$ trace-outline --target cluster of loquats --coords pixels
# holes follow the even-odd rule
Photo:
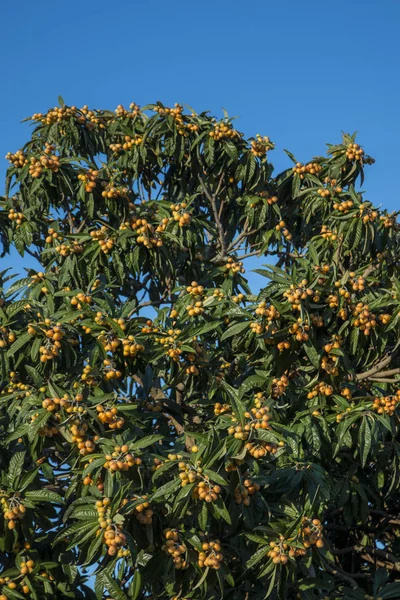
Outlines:
[[[364,151],[360,146],[359,144],[355,143],[350,143],[347,147],[346,152],[346,156],[349,161],[357,161],[361,163],[363,162],[364,152]]]
[[[289,333],[295,336],[296,341],[300,342],[304,342],[308,341],[309,337],[309,333],[310,327],[308,324],[303,322],[301,318],[298,318],[298,322],[291,325],[289,329]]]
[[[140,497],[134,496],[130,499],[133,501],[141,500],[140,504],[137,504],[134,509],[134,515],[138,522],[142,525],[150,525],[153,520],[152,518],[154,513],[149,504],[147,494]]]
[[[33,572],[33,571],[35,567],[35,562],[32,560],[29,560],[25,561],[21,561],[19,568],[21,575],[27,575]]]
[[[239,304],[246,301],[246,295],[242,293],[237,294],[239,295],[233,296],[231,297],[231,301],[235,303],[235,304]]]
[[[129,228],[137,234],[136,241],[139,244],[143,244],[146,248],[150,249],[163,246],[163,241],[157,234],[152,224],[143,218],[138,218],[134,217],[128,222],[122,224],[120,229],[127,229]]]
[[[116,368],[116,366],[115,362],[111,361],[108,359],[104,359],[103,361],[104,377],[105,380],[114,380],[121,379],[122,377],[122,371]]]
[[[170,117],[174,120],[178,128],[178,134],[188,138],[189,132],[195,132],[199,130],[198,124],[189,122],[185,124],[185,119],[189,118],[181,113],[183,113],[183,106],[177,103],[176,102],[173,108],[165,107],[160,104],[156,106],[153,110],[160,115]],[[191,117],[196,117],[195,113],[191,113]]]
[[[228,434],[233,436],[237,439],[244,440],[248,439],[252,430],[262,429],[265,430],[270,429],[269,420],[271,419],[269,406],[256,401],[256,405],[244,413],[245,421],[243,426],[239,425],[228,427]],[[237,422],[237,418],[232,415],[231,418],[233,422]],[[262,393],[258,393],[262,395],[255,397],[258,398],[263,399]]]
[[[198,481],[202,476],[203,470],[200,465],[200,461],[198,461],[196,467],[192,465],[181,460],[178,464],[178,468],[180,472],[179,477],[181,481],[181,486],[183,487],[191,483]]]
[[[3,326],[0,326],[0,349],[4,349],[8,347],[9,344],[13,343],[16,339],[16,337],[14,333],[7,328]]]
[[[186,368],[185,370],[186,374],[195,376],[199,375],[199,370],[195,364],[194,363],[196,359],[196,354],[192,353],[187,353],[186,358],[189,364]]]
[[[321,364],[320,362],[321,369],[325,370],[327,373],[334,377],[338,376],[339,372],[338,366],[339,362],[339,358],[338,356],[330,355],[324,355],[321,359]]]
[[[111,182],[107,183],[102,181],[103,192],[101,193],[102,197],[110,199],[115,198],[126,198],[129,191],[127,187],[116,186]]]
[[[78,179],[84,184],[84,188],[86,192],[92,192],[93,190],[96,186],[96,180],[99,175],[99,170],[90,169],[78,175]]]
[[[119,142],[111,143],[109,146],[110,150],[115,153],[120,153],[129,150],[133,147],[138,146],[143,142],[143,138],[140,134],[135,134],[134,137],[127,135],[124,136],[123,141]]]
[[[371,208],[370,204],[365,202],[366,203],[361,203],[359,206],[359,217],[362,218],[362,222],[365,224],[370,223],[372,223],[376,221],[379,215],[378,211]],[[356,214],[352,217],[357,218]]]
[[[234,491],[234,499],[236,504],[242,504],[242,502],[244,506],[249,506],[251,501],[251,496],[255,494],[260,489],[260,485],[249,478],[247,478],[243,481],[243,485],[238,485]]]
[[[15,222],[16,226],[19,227],[22,223],[25,217],[23,213],[21,212],[17,212],[15,209],[11,208],[7,216],[10,221]]]
[[[59,255],[64,257],[68,256],[72,254],[81,254],[84,250],[84,246],[77,241],[78,240],[74,240],[70,243],[62,243],[55,246],[55,250]]]
[[[251,153],[256,157],[261,157],[267,154],[268,150],[272,150],[275,146],[271,141],[268,136],[262,136],[259,134],[257,134],[255,139],[251,141],[250,146],[251,144]]]
[[[271,559],[274,564],[280,564],[284,565],[288,563],[289,558],[294,558],[305,555],[306,551],[304,548],[300,548],[291,546],[290,543],[291,540],[287,540],[281,535],[277,541],[271,541],[269,545],[270,549],[267,553],[267,556]]]
[[[190,225],[191,217],[189,213],[185,210],[187,207],[187,203],[183,202],[184,203],[171,204],[170,209],[172,212],[172,216],[171,220],[173,220],[178,223],[179,226],[182,227]]]
[[[122,340],[123,350],[123,356],[126,358],[135,358],[139,353],[144,351],[145,348],[144,345],[140,344],[135,341],[135,337],[133,335],[129,335],[128,338]]]
[[[204,288],[201,284],[200,286],[197,281],[192,281],[190,285],[186,287],[186,292],[190,294],[195,297],[198,296],[202,296],[204,293]]]
[[[92,130],[95,126],[99,126],[99,128],[103,129],[105,128],[104,119],[99,117],[100,111],[96,110],[89,110],[87,105],[84,105],[81,109],[77,111],[76,119],[78,123],[84,125],[86,129]]]
[[[233,128],[231,124],[223,121],[221,122],[216,122],[214,125],[214,130],[209,132],[209,136],[215,140],[215,141],[219,141],[226,138],[231,139],[241,139],[242,134]]]
[[[114,355],[121,344],[120,339],[116,337],[114,333],[110,332],[102,331],[98,337],[98,340],[102,345],[105,351],[110,353]]]
[[[292,309],[300,311],[301,309],[301,302],[315,295],[314,290],[308,287],[308,280],[304,279],[298,284],[291,284],[288,290],[283,293],[284,297],[292,304]]]
[[[110,506],[111,502],[110,498],[105,497],[101,500],[97,500],[95,504],[96,510],[98,514],[98,522],[101,529],[105,529],[112,524],[111,514],[111,510]],[[99,529],[98,534],[102,533]]]
[[[363,291],[365,290],[366,282],[365,278],[362,276],[356,276],[356,272],[350,272],[348,282],[351,287],[353,291]]]
[[[334,351],[340,349],[343,343],[343,339],[342,336],[338,335],[334,335],[330,342],[324,345],[323,348],[324,350],[327,354],[334,353]]]
[[[284,220],[282,220],[275,226],[275,230],[277,231],[281,231],[283,236],[285,240],[289,241],[292,239],[292,235],[288,229]]]
[[[331,192],[329,189],[325,188],[318,188],[317,190],[317,194],[323,198],[328,198],[331,196]]]
[[[192,493],[192,498],[201,500],[209,503],[218,500],[218,497],[222,490],[220,486],[216,484],[210,482],[207,477],[203,477],[203,481],[201,481],[197,484]]]
[[[43,272],[38,272],[30,276],[31,280],[31,282],[27,285],[32,285],[37,284],[41,282],[45,279],[45,273]]]
[[[165,349],[167,354],[170,358],[176,362],[179,362],[180,356],[182,352],[180,348],[181,343],[177,339],[181,333],[181,329],[170,329],[166,332],[165,337],[158,337],[154,338],[155,342],[161,344]],[[144,327],[141,332],[145,333],[147,332]],[[154,331],[158,331],[158,327],[152,330]]]
[[[199,554],[198,559],[198,564],[200,568],[208,567],[212,569],[217,570],[221,568],[221,563],[223,560],[223,555],[221,552],[221,545],[220,540],[217,539],[209,542],[204,542],[202,545],[202,550]]]
[[[96,378],[94,373],[93,372],[93,367],[90,365],[85,365],[82,372],[81,377],[81,381],[85,383],[87,385],[95,385],[96,381]]]
[[[45,125],[50,125],[54,123],[59,123],[64,120],[68,120],[72,117],[75,117],[77,113],[77,108],[74,106],[69,107],[65,106],[56,106],[48,110],[47,114],[39,113],[34,113],[31,118],[31,120],[40,122]]]
[[[183,557],[186,555],[187,551],[186,545],[182,542],[181,538],[177,529],[165,529],[163,533],[165,540],[164,544],[162,546],[162,550],[172,558],[174,563],[174,567],[179,570],[187,568],[188,566],[187,560]]]
[[[286,390],[286,389],[289,385],[289,379],[288,375],[285,374],[278,378],[273,378],[272,382],[271,393],[272,397],[274,398],[278,398],[285,394]]]
[[[183,456],[179,454],[168,454],[166,459],[161,460],[158,458],[154,458],[153,461],[152,471],[154,472],[158,470],[161,466],[169,462],[178,460],[182,460]]]
[[[320,234],[323,239],[326,239],[332,242],[337,240],[337,232],[330,229],[327,225],[323,224],[321,227],[321,231]]]
[[[92,304],[92,297],[89,295],[79,292],[75,296],[71,298],[71,306],[80,310],[82,309],[84,305],[88,305]]]
[[[30,157],[29,162],[29,173],[32,178],[37,178],[41,175],[43,170],[49,170],[55,173],[59,172],[60,164],[59,157],[55,155],[50,155],[50,152],[39,157],[38,159],[34,157]],[[54,146],[51,146],[44,151],[46,152],[49,148],[52,151],[56,150]]]
[[[371,330],[375,328],[377,324],[376,315],[370,311],[368,304],[364,304],[363,302],[359,302],[352,310],[352,316],[354,317],[352,325],[357,328],[364,333],[365,336],[370,336]]]
[[[90,233],[91,238],[98,241],[101,249],[105,254],[109,254],[114,246],[114,241],[109,235],[109,231],[107,227],[103,225],[99,230],[92,230]]]
[[[280,318],[280,314],[278,310],[272,304],[268,305],[266,300],[262,300],[257,306],[255,310],[255,314],[259,317],[264,317],[269,323]]]
[[[104,532],[103,539],[104,543],[108,546],[107,553],[110,556],[116,556],[120,558],[126,557],[130,555],[130,550],[122,548],[127,545],[127,540],[126,536],[120,528],[120,527],[114,524],[109,524],[106,528]]]
[[[227,273],[227,274],[244,273],[245,271],[242,261],[237,261],[237,262],[231,257],[229,257],[226,263],[223,268],[224,268]]]
[[[214,413],[217,417],[218,416],[222,414],[229,413],[233,410],[230,404],[218,402],[214,404]]]
[[[115,112],[116,116],[120,118],[126,118],[133,119],[139,115],[141,111],[140,110],[140,106],[133,102],[129,105],[130,110],[125,109],[123,105],[121,104],[118,105],[114,112]]]
[[[130,467],[134,466],[138,466],[142,464],[142,460],[138,457],[134,457],[129,451],[129,446],[125,444],[121,446],[115,446],[114,451],[110,454],[106,454],[105,457],[104,468],[108,469],[113,472],[118,471],[128,471]]]
[[[15,371],[10,371],[9,376],[8,387],[4,389],[8,393],[16,393],[16,397],[21,398],[29,396],[31,392],[29,391],[31,386],[30,386],[19,381],[18,373]]]
[[[347,214],[353,206],[354,204],[352,200],[348,200],[346,201],[334,202],[333,205],[334,210],[338,210],[340,212],[344,214]]]
[[[99,438],[98,436],[94,436],[91,440],[86,434],[89,425],[77,419],[70,425],[71,441],[72,443],[76,443],[78,449],[81,456],[86,456],[94,452],[96,448],[95,445]]]
[[[387,215],[381,215],[379,218],[384,227],[388,229],[394,227],[396,223],[395,217],[391,216],[386,214]]]
[[[266,442],[257,440],[259,441],[248,442],[244,445],[249,455],[256,459],[264,457],[269,454],[274,454],[278,451],[278,447],[283,447],[285,442],[279,442],[276,444],[273,442]]]
[[[98,413],[98,418],[101,423],[107,424],[110,429],[121,429],[125,423],[125,419],[121,416],[118,415],[118,409],[116,406],[108,407],[100,404],[96,406],[96,410]]]
[[[27,585],[25,577],[33,572],[36,566],[35,561],[31,559],[20,561],[19,568],[19,574],[20,575],[13,579],[7,576],[5,577],[0,577],[0,584],[2,587],[0,595],[0,600],[9,600],[9,598],[22,597],[20,593],[27,594],[31,594],[31,587]],[[49,579],[54,580],[54,578],[46,573],[44,573]],[[21,576],[25,579],[21,580],[19,576]],[[43,577],[43,572],[39,574]]]
[[[321,394],[325,396],[330,396],[332,395],[334,391],[333,387],[328,384],[324,382],[318,382],[313,388],[307,395],[307,399],[312,399],[318,396]]]
[[[256,321],[254,321],[249,323],[249,327],[252,331],[253,333],[257,335],[262,335],[260,334],[264,333],[265,327],[262,322]]]
[[[57,232],[54,228],[50,227],[52,228],[48,228],[48,234],[46,238],[45,237],[45,242],[49,244],[53,242],[55,239],[59,238],[59,232]]]
[[[7,526],[10,531],[16,528],[18,520],[20,520],[24,518],[26,512],[26,508],[21,498],[21,494],[19,492],[15,492],[12,496],[8,496],[4,490],[0,490],[0,502],[4,517],[5,521],[7,521]]]
[[[394,415],[396,409],[400,402],[400,389],[394,394],[389,396],[381,397],[376,397],[373,402],[373,407],[372,405],[373,410],[379,414],[386,414],[390,416]]]
[[[160,115],[165,116],[170,116],[179,124],[183,123],[183,115],[182,117],[183,110],[183,106],[178,103],[175,103],[173,108],[169,107],[165,107],[160,104],[156,105],[153,110]]]
[[[293,173],[299,175],[301,179],[304,179],[305,175],[308,174],[316,175],[322,170],[322,166],[316,162],[312,162],[305,164],[298,162],[296,164],[292,169]]]
[[[308,548],[314,545],[318,548],[324,548],[323,533],[323,526],[320,520],[316,518],[312,519],[305,517],[303,517],[301,525],[301,534],[304,547]]]
[[[198,300],[186,306],[186,310],[187,310],[189,316],[192,317],[199,316],[204,313],[203,302],[199,300]]]
[[[5,157],[9,162],[11,165],[17,168],[21,168],[28,164],[30,162],[29,161],[26,155],[23,151],[24,150],[19,150],[14,153],[8,152]]]

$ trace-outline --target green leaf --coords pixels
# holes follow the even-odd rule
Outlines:
[[[168,482],[163,485],[156,490],[153,494],[151,498],[153,501],[157,499],[169,496],[175,492],[181,487],[181,483],[179,479],[175,479]]]
[[[47,489],[37,490],[27,491],[25,494],[25,498],[33,502],[47,502],[59,504],[63,504],[64,502],[63,498],[55,492]]]
[[[138,600],[142,590],[142,578],[141,574],[139,570],[136,570],[131,584],[129,588],[129,596],[130,600]]]
[[[32,341],[32,337],[29,333],[24,333],[15,340],[7,352],[7,356],[10,357],[14,356],[15,353],[19,351],[22,347],[26,345],[27,343]]]
[[[114,600],[129,600],[125,594],[122,590],[119,583],[118,585],[112,577],[105,569],[102,573],[102,577],[104,578],[104,584],[108,592],[113,596]]]
[[[304,349],[312,365],[317,369],[319,368],[320,360],[320,358],[318,352],[315,347],[309,339],[305,344],[303,344]]]
[[[361,460],[362,467],[364,467],[367,461],[370,452],[372,441],[371,429],[367,419],[365,416],[362,420],[361,425],[359,429],[359,434],[358,438],[359,444],[359,449]]]
[[[25,451],[20,451],[13,454],[10,461],[8,472],[8,478],[9,484],[12,489],[18,485],[19,478],[23,471],[23,467],[25,456]]]
[[[246,320],[246,322],[237,323],[227,329],[221,337],[221,342],[235,335],[240,333],[245,329],[249,329],[249,324]]]
[[[165,437],[164,436],[156,434],[155,435],[151,435],[143,438],[137,441],[130,445],[130,450],[133,452],[139,449],[143,449],[163,439]]]
[[[200,529],[204,532],[205,532],[207,527],[208,513],[207,505],[205,501],[203,502],[202,503],[202,507],[198,517],[198,521]]]

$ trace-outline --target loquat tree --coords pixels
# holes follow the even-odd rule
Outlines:
[[[113,111],[66,106],[60,97],[59,106],[31,117],[33,135],[22,149],[9,154],[5,196],[0,201],[0,228],[4,254],[12,248],[27,259],[25,278],[6,269],[1,274],[0,325],[0,599],[94,599],[135,600],[387,599],[400,597],[400,377],[400,230],[396,214],[376,207],[360,192],[365,166],[374,162],[349,134],[337,145],[328,145],[328,153],[302,165],[287,151],[293,165],[275,176],[267,154],[275,147],[268,137],[244,138],[226,113],[221,120],[179,105],[119,106]],[[255,255],[268,263],[258,270],[261,292],[252,294],[244,275],[244,258]]]

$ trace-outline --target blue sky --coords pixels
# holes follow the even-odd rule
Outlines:
[[[337,0],[329,2],[280,0],[270,1],[205,0],[201,2],[120,0],[114,3],[99,0],[92,2],[69,0],[65,2],[21,0],[17,3],[5,0],[2,7],[4,25],[0,42],[0,62],[2,77],[2,92],[0,96],[0,177],[5,171],[4,155],[19,148],[28,137],[28,127],[19,123],[25,117],[55,105],[60,93],[69,104],[108,108],[134,101],[142,105],[159,99],[166,104],[181,102],[219,115],[223,106],[232,115],[241,116],[237,127],[247,135],[269,135],[277,146],[270,158],[279,171],[288,164],[282,149],[289,148],[301,162],[324,151],[326,143],[339,141],[341,131],[359,131],[359,140],[377,162],[368,169],[365,185],[368,199],[393,210],[400,205],[392,176],[398,173],[400,121],[399,115],[400,97],[398,26],[400,22],[400,3],[395,0]],[[21,268],[21,261],[14,257],[3,262]]]

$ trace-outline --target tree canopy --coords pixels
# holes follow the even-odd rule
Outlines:
[[[58,106],[31,116],[32,135],[23,148],[9,155],[5,196],[0,199],[0,230],[3,255],[13,249],[36,260],[37,268],[27,267],[25,276],[3,269],[0,279],[0,599],[216,600],[400,598],[400,446],[399,423],[400,383],[400,230],[396,214],[374,205],[361,190],[366,165],[374,163],[352,135],[344,134],[340,144],[328,144],[327,154],[301,163],[288,151],[288,168],[276,175],[269,157],[275,145],[267,136],[244,137],[226,111],[221,119],[178,105],[119,106],[113,111],[66,106],[60,97]],[[245,275],[246,257],[260,256],[259,292],[250,289]]]

